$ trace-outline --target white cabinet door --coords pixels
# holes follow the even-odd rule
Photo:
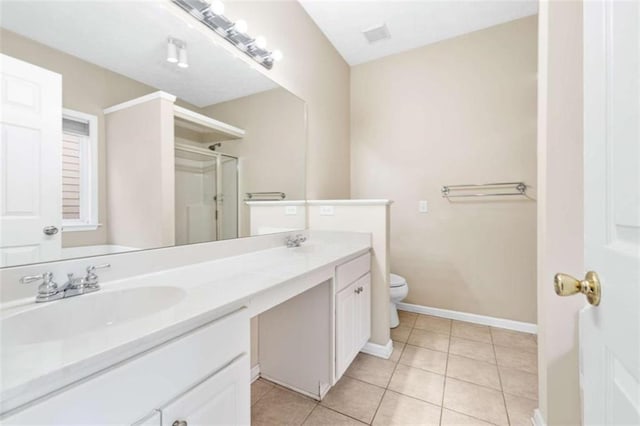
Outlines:
[[[208,378],[170,403],[162,409],[162,426],[171,426],[175,424],[192,426],[219,425],[250,425],[250,370],[249,359],[247,355],[243,355],[231,364]]]
[[[371,275],[367,274],[356,282],[357,287],[361,291],[357,294],[358,304],[358,310],[357,314],[358,328],[357,351],[360,351],[369,340],[371,332]]]
[[[150,414],[146,416],[142,419],[132,424],[132,426],[161,426],[162,417],[160,410],[153,410]]]
[[[369,273],[350,284],[336,295],[336,379],[340,378],[358,353],[370,338],[371,298],[371,281]]]
[[[336,378],[340,378],[353,360],[357,352],[356,347],[356,343],[359,334],[356,315],[358,299],[357,287],[359,283],[355,282],[345,288],[336,295]]]
[[[60,75],[20,60],[0,54],[0,171],[0,227],[3,231],[0,240],[0,267],[4,266],[45,261],[59,258],[61,243],[61,209],[62,193],[61,189],[62,80]],[[45,227],[50,227],[55,229],[55,234],[49,235],[44,232]]]

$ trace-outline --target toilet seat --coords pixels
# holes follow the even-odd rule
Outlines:
[[[390,279],[389,283],[391,288],[405,286],[403,285],[407,285],[406,279],[404,277],[391,273],[390,275]]]

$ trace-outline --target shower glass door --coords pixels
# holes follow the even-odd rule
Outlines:
[[[218,221],[218,235],[220,240],[238,238],[238,158],[222,155],[219,158],[219,174]]]
[[[175,154],[175,236],[176,244],[188,244],[234,238],[238,237],[238,158],[228,156],[189,145],[176,145]]]

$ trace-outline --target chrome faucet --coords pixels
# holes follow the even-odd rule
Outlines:
[[[295,237],[289,236],[288,235],[285,241],[287,249],[288,248],[300,247],[302,243],[306,241],[308,239],[301,234],[297,234]]]
[[[40,275],[26,276],[21,278],[20,281],[23,285],[29,283],[40,280],[44,281],[38,286],[38,290],[36,298],[36,303],[52,301],[60,299],[64,297],[64,287],[59,287],[57,283],[53,279],[53,274],[50,272],[46,272]]]
[[[100,289],[98,282],[99,277],[95,272],[96,269],[110,268],[110,264],[102,264],[104,265],[90,266],[86,268],[87,275],[84,277],[74,277],[73,273],[67,274],[68,280],[61,286],[56,283],[53,278],[53,273],[47,272],[39,275],[21,277],[20,282],[25,284],[40,280],[44,281],[38,287],[36,299],[36,303],[47,302],[94,292]]]

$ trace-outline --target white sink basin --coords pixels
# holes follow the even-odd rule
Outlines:
[[[117,325],[167,309],[176,304],[185,297],[185,291],[175,287],[140,287],[138,288],[115,291],[102,290],[95,293],[45,303],[33,309],[3,318],[0,323],[1,341],[3,347],[32,344],[62,340],[88,332]]]

